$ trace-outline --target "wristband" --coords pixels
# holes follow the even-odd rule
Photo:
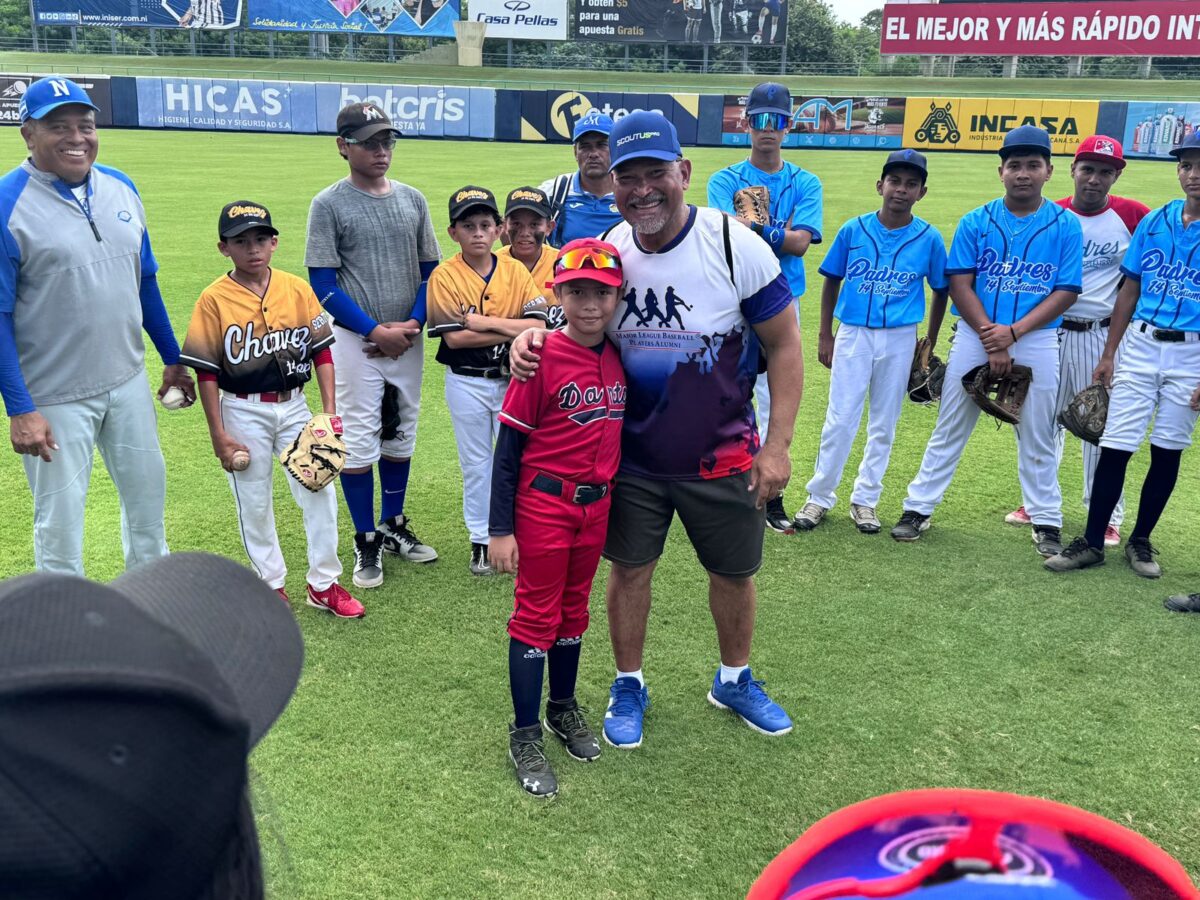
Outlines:
[[[1015,330],[1014,326],[1010,325],[1010,332],[1012,339],[1013,343],[1016,343],[1018,338]]]
[[[785,229],[775,226],[770,226],[763,229],[762,235],[773,251],[778,255],[783,245],[786,235]]]

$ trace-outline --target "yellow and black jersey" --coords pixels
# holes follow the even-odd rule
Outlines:
[[[430,338],[465,328],[462,322],[468,313],[504,318],[536,318],[544,321],[548,319],[546,302],[525,265],[506,254],[493,254],[494,265],[490,276],[485,279],[472,269],[459,253],[439,264],[429,277],[427,292],[427,328]],[[454,368],[483,371],[497,368],[502,355],[507,352],[507,344],[503,341],[492,347],[470,348],[451,348],[443,340],[436,356],[438,362]]]
[[[307,280],[273,268],[265,295],[261,298],[226,274],[205,288],[196,302],[179,361],[198,370],[216,373],[219,387],[234,393],[282,392],[304,385],[312,375],[312,357],[334,342],[330,317],[322,308]]]

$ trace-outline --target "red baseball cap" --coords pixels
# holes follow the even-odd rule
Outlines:
[[[1093,135],[1084,139],[1079,146],[1074,157],[1076,161],[1089,160],[1108,164],[1118,171],[1124,168],[1126,164],[1123,155],[1122,145],[1117,139],[1103,135]]]
[[[555,261],[552,280],[547,286],[559,284],[578,279],[591,279],[610,286],[620,287],[623,282],[622,265],[618,250],[613,245],[595,238],[580,238],[567,243],[559,251]]]

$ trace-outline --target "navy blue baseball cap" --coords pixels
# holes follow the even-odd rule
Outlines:
[[[653,111],[637,110],[621,118],[614,126],[610,136],[610,171],[615,170],[621,163],[644,158],[671,161],[681,158],[682,152],[676,129],[670,121],[660,113]]]
[[[885,177],[890,171],[899,168],[908,168],[916,170],[921,174],[922,183],[926,180],[928,173],[926,157],[918,151],[911,149],[903,149],[890,153],[882,169],[881,177]]]
[[[1052,148],[1049,133],[1045,130],[1032,125],[1022,125],[1012,130],[1006,134],[999,153],[1002,160],[1015,153],[1039,153],[1047,157],[1051,156]]]
[[[614,121],[611,116],[605,114],[593,108],[588,111],[582,118],[577,121],[573,129],[572,142],[578,142],[584,134],[595,132],[605,136],[610,135],[614,127]]]
[[[790,93],[787,87],[781,84],[772,82],[767,82],[758,85],[752,89],[748,97],[745,109],[746,116],[762,113],[778,113],[790,117],[792,113],[792,103]]]
[[[1184,152],[1196,150],[1200,150],[1200,133],[1192,132],[1186,136],[1180,146],[1169,151],[1169,154],[1178,160]]]
[[[19,119],[23,123],[31,119],[40,119],[61,106],[72,104],[82,105],[95,110],[99,110],[82,87],[64,76],[53,75],[39,79],[28,86],[19,103]]]

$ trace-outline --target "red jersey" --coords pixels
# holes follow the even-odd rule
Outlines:
[[[538,369],[526,383],[514,379],[508,387],[499,421],[528,436],[521,457],[521,464],[567,481],[594,484],[611,482],[619,466],[622,429],[626,396],[626,380],[619,353],[606,338],[599,353],[595,348],[581,346],[563,332],[547,333]]]

